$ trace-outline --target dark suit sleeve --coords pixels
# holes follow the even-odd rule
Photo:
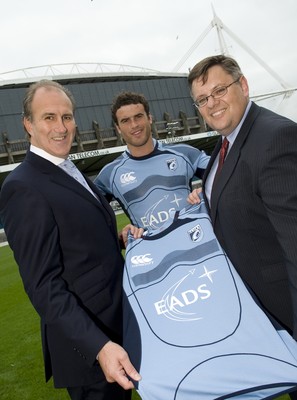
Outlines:
[[[55,335],[64,337],[71,348],[80,348],[88,364],[93,365],[98,351],[109,339],[96,325],[69,289],[63,276],[63,262],[58,228],[51,208],[46,198],[31,186],[14,181],[9,181],[4,186],[1,194],[3,206],[1,212],[8,238],[16,260],[19,266],[25,289],[33,305],[47,327]]]
[[[261,162],[262,167],[259,171],[259,195],[263,202],[270,220],[274,228],[285,258],[287,271],[291,289],[294,316],[295,330],[296,335],[297,321],[297,221],[297,124],[283,124],[282,128],[278,130],[271,135],[271,140],[267,142],[266,150],[263,154]]]

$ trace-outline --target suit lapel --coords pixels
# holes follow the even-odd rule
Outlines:
[[[204,175],[202,185],[202,187],[205,194],[205,183],[216,158],[218,153],[219,153],[222,142],[220,138],[217,142],[215,147],[212,153],[206,169]],[[210,214],[211,214],[210,205],[206,196],[204,196],[207,209],[209,213]]]
[[[260,111],[260,108],[253,103],[240,130],[231,148],[225,161],[224,166],[221,172],[217,182],[212,191],[211,196],[211,205],[210,210],[211,218],[214,225],[216,219],[219,200],[222,193],[229,180],[235,169],[241,154],[241,150],[246,140],[250,130],[256,118]],[[207,177],[217,155],[220,149],[221,141],[219,141],[216,146],[211,156],[205,175],[204,184]]]
[[[102,214],[103,214],[106,221],[110,228],[116,233],[115,226],[116,222],[114,214],[109,204],[89,178],[85,176],[84,177],[94,193],[97,197],[97,198],[91,193],[82,185],[64,171],[58,167],[57,168],[57,173],[52,177],[55,181],[65,187],[67,187],[71,190],[75,192],[82,197],[87,201],[90,202],[99,209]]]
[[[33,165],[42,173],[48,176],[48,179],[63,187],[68,189],[82,197],[87,201],[92,203],[93,205],[97,207],[104,216],[107,223],[114,232],[116,232],[116,222],[114,214],[109,204],[106,200],[100,193],[97,188],[88,177],[85,177],[86,180],[95,194],[98,196],[99,201],[85,188],[78,182],[59,167],[55,165],[49,161],[29,151],[26,156],[26,161]]]
[[[96,185],[86,176],[84,176],[87,182],[92,190],[96,195],[98,197],[99,201],[97,201],[97,206],[99,202],[100,206],[101,204],[101,209],[103,209],[109,217],[110,218],[114,220],[115,220],[115,216],[114,212],[111,207],[109,203],[106,199],[100,192]],[[94,196],[92,196],[95,200]]]

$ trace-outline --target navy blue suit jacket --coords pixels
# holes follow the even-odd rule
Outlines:
[[[25,289],[41,320],[42,338],[46,375],[47,380],[53,374],[55,387],[80,386],[90,384],[105,378],[95,358],[99,350],[110,339],[121,344],[122,336],[122,280],[123,260],[117,238],[117,232],[114,214],[109,205],[90,180],[90,185],[99,198],[100,202],[80,184],[58,167],[45,159],[29,151],[24,161],[7,178],[2,187],[0,205],[1,216],[9,242],[20,270]]]
[[[215,233],[232,262],[242,277],[254,291],[267,309],[271,313],[297,337],[297,124],[253,103],[228,155],[221,173],[212,191],[210,213]],[[212,155],[204,177],[203,188],[220,146],[220,140]]]

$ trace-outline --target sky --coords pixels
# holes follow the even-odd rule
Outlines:
[[[277,91],[282,89],[280,80],[286,88],[297,89],[297,22],[297,0],[124,0],[12,0],[5,2],[1,0],[0,51],[0,80],[11,78],[12,74],[2,75],[6,72],[45,65],[73,63],[99,63],[127,65],[157,70],[163,72],[174,72],[187,73],[199,60],[210,55],[222,53],[216,26],[220,26],[225,48],[228,54],[236,58],[249,82],[251,95]],[[297,121],[297,92],[295,91],[288,99],[278,96],[260,104],[272,109]],[[256,57],[249,54],[245,49],[250,49]],[[270,73],[262,66],[270,68]]]

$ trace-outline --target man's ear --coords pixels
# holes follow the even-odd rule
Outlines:
[[[244,94],[247,98],[249,95],[249,87],[248,82],[245,76],[242,76],[240,79],[241,86]]]
[[[32,126],[32,125],[31,121],[27,118],[26,119],[24,116],[23,121],[24,128],[28,135],[31,136]]]
[[[117,130],[120,135],[121,133],[121,131],[118,125],[116,123],[115,125]]]

